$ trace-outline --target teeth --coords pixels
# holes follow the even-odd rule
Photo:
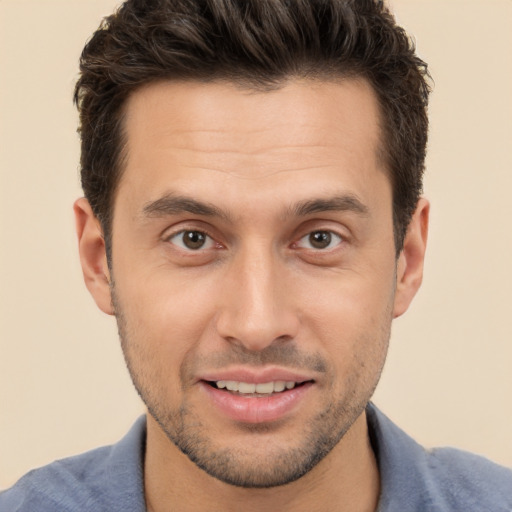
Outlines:
[[[275,392],[279,392],[284,391],[285,388],[286,390],[286,382],[284,381],[276,381],[278,382],[274,382],[274,390]]]
[[[296,386],[296,382],[292,381],[273,381],[265,383],[261,383],[257,384],[251,383],[232,381],[217,381],[216,384],[218,389],[226,389],[230,391],[236,391],[243,394],[270,394],[276,392],[283,392],[285,389],[290,390]]]
[[[238,391],[241,393],[251,393],[249,394],[255,393],[256,389],[256,384],[255,384],[240,382],[238,387]]]
[[[268,383],[261,383],[256,385],[254,390],[258,393],[268,394],[273,392],[274,390],[274,385],[273,381]]]
[[[226,388],[230,391],[239,391],[239,383],[234,381],[227,381],[226,384]]]

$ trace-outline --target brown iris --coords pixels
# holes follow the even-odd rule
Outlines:
[[[332,236],[330,232],[324,231],[314,231],[309,236],[309,241],[312,247],[319,249],[324,249],[329,246],[332,240]]]
[[[192,250],[196,250],[201,248],[205,244],[206,240],[206,236],[204,233],[197,231],[184,231],[182,237],[183,235],[183,244],[188,248]]]

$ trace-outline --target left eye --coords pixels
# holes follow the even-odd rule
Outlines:
[[[320,250],[330,249],[340,244],[343,240],[341,236],[331,231],[323,231],[314,231],[303,237],[297,242],[297,246],[302,248]]]
[[[183,230],[171,236],[168,240],[173,244],[183,249],[195,251],[202,249],[209,249],[214,247],[215,243],[213,239],[205,233],[201,231],[191,230]]]

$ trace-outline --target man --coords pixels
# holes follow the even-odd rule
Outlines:
[[[381,3],[364,0],[320,2],[131,0],[103,24],[84,49],[76,95],[81,120],[83,197],[74,204],[84,281],[101,310],[116,317],[126,362],[148,412],[119,444],[59,462],[32,473],[0,497],[0,510],[219,510],[320,510],[324,511],[505,510],[512,509],[512,473],[485,460],[453,450],[424,451],[369,403],[386,357],[392,319],[405,312],[421,283],[430,205],[421,195],[427,133],[427,76],[425,64],[415,56],[412,45]]]

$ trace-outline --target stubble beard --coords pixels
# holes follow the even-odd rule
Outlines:
[[[275,443],[272,451],[263,457],[257,456],[239,447],[220,447],[216,446],[199,414],[192,410],[186,403],[171,411],[161,397],[166,397],[166,389],[160,389],[152,378],[157,373],[141,371],[137,364],[140,360],[152,363],[149,367],[153,370],[158,368],[158,358],[150,354],[144,344],[131,339],[130,329],[116,296],[113,282],[111,288],[113,302],[123,354],[134,386],[152,416],[172,443],[194,463],[212,477],[230,485],[246,488],[268,488],[285,485],[302,477],[317,465],[340,441],[363,412],[375,390],[383,368],[390,335],[390,326],[382,330],[378,353],[379,360],[370,380],[361,380],[359,371],[352,375],[346,384],[348,392],[334,400],[322,411],[303,427],[300,443],[293,447],[284,448]],[[270,424],[258,425],[248,424],[240,428],[245,428],[248,435],[257,436],[264,434],[266,441],[274,426]],[[365,368],[367,361],[357,361],[361,370]]]
[[[246,488],[268,488],[285,485],[302,477],[318,464],[336,445],[363,411],[367,403],[348,409],[342,404],[338,404],[320,414],[312,420],[309,426],[305,426],[300,445],[284,449],[268,442],[268,436],[272,434],[273,427],[268,425],[247,425],[243,427],[248,436],[264,436],[262,443],[272,447],[272,451],[264,456],[255,456],[241,448],[228,447],[224,448],[216,447],[208,433],[208,429],[197,415],[183,407],[174,413],[161,410],[158,405],[151,404],[136,383],[137,389],[152,415],[170,440],[194,463],[211,476],[223,482],[234,486]]]

